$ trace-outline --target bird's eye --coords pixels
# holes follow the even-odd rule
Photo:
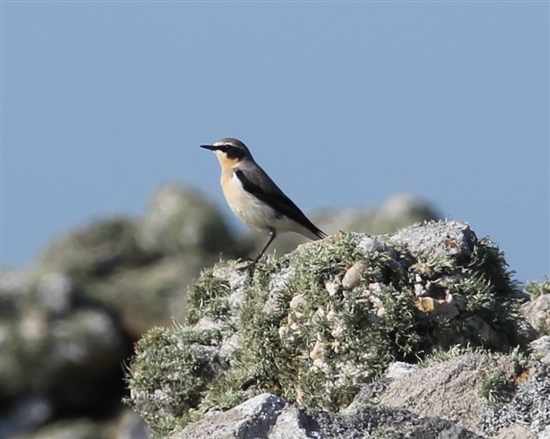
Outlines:
[[[219,151],[220,150],[225,153],[226,153],[229,147],[227,146],[229,145],[222,145],[219,147]]]

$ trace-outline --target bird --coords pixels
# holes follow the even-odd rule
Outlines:
[[[268,175],[255,161],[246,145],[240,140],[233,138],[223,138],[210,145],[199,145],[215,153],[221,167],[221,174],[220,183],[226,200],[233,213],[244,223],[252,229],[269,234],[269,238],[260,252],[246,268],[254,268],[265,252],[280,232],[295,232],[313,240],[326,238],[326,234],[313,224],[300,209],[274,182]]]

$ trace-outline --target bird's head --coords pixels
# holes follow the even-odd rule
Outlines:
[[[233,138],[224,138],[211,145],[201,145],[202,148],[208,149],[215,153],[222,167],[232,166],[244,159],[251,159],[252,157],[249,150],[243,142]]]

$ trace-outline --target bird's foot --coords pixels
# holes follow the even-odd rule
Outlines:
[[[257,264],[258,260],[254,259],[248,259],[244,260],[239,260],[239,261],[235,266],[236,270],[242,272],[248,271],[248,272],[252,273],[254,270],[256,264]]]

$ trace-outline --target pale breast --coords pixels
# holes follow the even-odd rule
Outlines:
[[[257,198],[244,190],[241,182],[235,174],[232,172],[226,174],[226,178],[222,177],[222,188],[226,199],[230,207],[237,217],[243,221],[248,227],[261,231],[269,230],[277,216],[275,211]]]

